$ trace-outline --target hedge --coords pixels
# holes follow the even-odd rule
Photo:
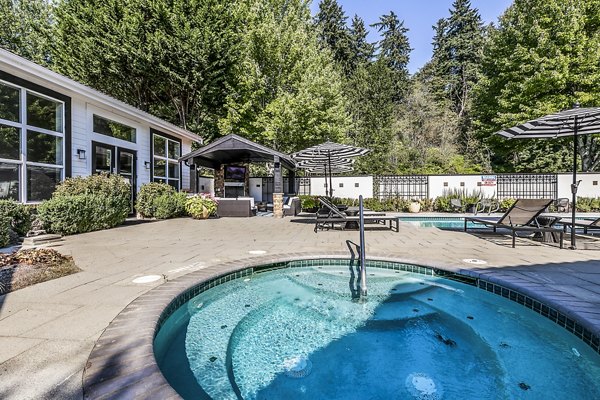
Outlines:
[[[74,234],[115,227],[123,223],[131,210],[130,197],[130,184],[118,175],[94,175],[86,177],[70,178],[59,184],[51,199],[44,202],[38,206],[38,215],[44,224],[44,228],[49,232],[64,234]]]
[[[185,193],[179,193],[170,185],[163,183],[156,183],[152,182],[142,186],[138,195],[136,205],[136,210],[142,217],[149,218],[165,219],[180,216],[185,214],[185,203],[187,196]]]

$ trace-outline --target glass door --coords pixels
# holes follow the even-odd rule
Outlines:
[[[129,182],[131,187],[131,195],[130,199],[131,205],[131,213],[135,212],[134,211],[133,206],[135,204],[136,184],[136,174],[135,170],[136,160],[136,152],[128,149],[117,148],[117,173]]]
[[[92,142],[93,158],[92,173],[114,173],[121,176],[130,183],[131,189],[131,194],[130,198],[131,206],[131,214],[134,210],[136,187],[136,165],[137,155],[136,151],[109,145],[102,143]]]

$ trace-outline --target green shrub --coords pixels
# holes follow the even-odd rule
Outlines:
[[[176,192],[174,193],[165,193],[153,199],[152,203],[154,210],[154,217],[158,219],[166,219],[181,216],[186,213],[185,208],[187,197],[185,193]]]
[[[8,246],[10,243],[10,237],[9,232],[11,220],[11,218],[5,215],[0,215],[0,248]]]
[[[316,196],[306,195],[300,195],[299,197],[301,202],[301,206],[302,210],[308,210],[313,209],[319,206],[320,203],[318,201]]]
[[[0,200],[0,215],[8,218],[10,227],[20,236],[25,236],[30,229],[31,229],[33,206],[25,205],[12,200]]]
[[[138,194],[136,204],[136,211],[142,216],[146,218],[150,218],[154,217],[159,218],[156,214],[157,205],[156,200],[162,196],[173,196],[178,192],[171,186],[164,183],[157,183],[154,182],[142,185]],[[165,207],[166,197],[159,201],[161,202],[161,207]],[[164,212],[164,208],[161,211],[162,214]]]
[[[216,215],[217,207],[218,203],[210,195],[206,194],[199,194],[187,198],[185,205],[186,212],[191,216],[196,219],[200,219],[204,218],[204,210],[207,210],[209,216]]]
[[[80,233],[103,229],[111,228],[124,222],[131,209],[130,198],[130,184],[121,177],[116,175],[94,175],[86,177],[69,178],[58,185],[50,200],[44,202],[38,206],[38,215],[44,224],[45,229],[50,232],[65,234],[71,234]]]
[[[502,212],[504,212],[508,210],[516,201],[516,199],[512,198],[505,198],[500,201],[500,207],[499,211]]]
[[[582,212],[596,212],[600,211],[600,198],[578,197],[576,207],[577,207],[577,211]]]

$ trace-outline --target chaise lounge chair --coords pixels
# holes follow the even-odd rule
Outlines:
[[[553,200],[543,199],[519,199],[498,219],[484,219],[473,217],[465,217],[464,222],[464,230],[466,233],[469,221],[477,224],[481,224],[487,227],[492,227],[494,232],[499,228],[511,231],[512,239],[512,247],[515,247],[516,232],[527,232],[534,233],[538,232],[542,233],[559,234],[560,238],[560,248],[563,249],[563,239],[564,233],[563,229],[552,227],[560,218],[552,218],[548,224],[540,224],[538,218],[542,212],[544,212],[547,207],[553,203]]]
[[[319,200],[323,207],[316,213],[316,221],[314,231],[316,234],[319,229],[333,229],[335,224],[339,224],[342,230],[353,225],[357,227],[360,220],[360,216],[349,216],[344,212],[340,210],[326,198],[320,197]],[[389,225],[391,230],[399,231],[399,221],[397,217],[393,216],[386,216],[385,213],[370,212],[362,217],[366,223],[376,223],[389,221]]]
[[[579,227],[584,229],[584,234],[588,234],[588,229],[600,229],[600,217],[594,220],[576,220],[574,226]],[[566,233],[567,227],[573,231],[573,225],[572,221],[565,221],[560,221]]]

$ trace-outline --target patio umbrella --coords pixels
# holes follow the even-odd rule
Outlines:
[[[580,108],[577,103],[573,108],[539,118],[514,127],[496,132],[497,133],[510,139],[515,138],[521,139],[526,138],[555,138],[572,136],[574,145],[573,164],[573,181],[571,186],[572,196],[572,216],[573,230],[571,234],[571,248],[576,250],[575,226],[577,191],[578,184],[577,179],[577,163],[578,143],[577,136],[585,134],[600,133],[600,108]]]
[[[299,168],[303,168],[314,171],[323,171],[325,174],[326,186],[327,184],[327,171],[329,171],[329,197],[333,196],[332,180],[331,176],[333,172],[343,172],[352,170],[353,158],[367,154],[371,150],[327,141],[325,143],[307,148],[291,155]]]

